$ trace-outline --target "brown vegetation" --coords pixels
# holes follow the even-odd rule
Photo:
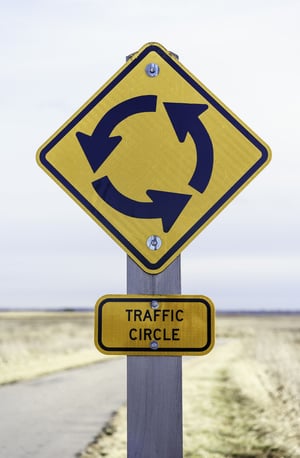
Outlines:
[[[300,315],[252,315],[246,316],[228,315],[216,317],[217,343],[210,355],[184,359],[183,371],[184,435],[184,458],[300,458]],[[0,313],[0,383],[8,383],[75,366],[91,363],[105,357],[95,350],[93,343],[93,313],[65,313]],[[81,458],[87,458],[103,456],[113,458],[126,457],[126,407],[123,406],[101,433],[97,441],[81,454]]]
[[[300,316],[277,315],[239,316],[234,315],[217,317],[217,344],[212,353],[204,357],[193,357],[184,361],[184,390],[183,394],[184,410],[184,458],[300,458]],[[126,410],[124,406],[112,419],[110,423],[101,434],[96,443],[91,446],[82,454],[81,458],[90,458],[100,456],[115,458],[126,458]]]
[[[13,382],[38,376],[60,370],[98,361],[101,355],[94,347],[93,340],[93,313],[59,312],[55,313],[49,312],[0,312],[0,384]]]

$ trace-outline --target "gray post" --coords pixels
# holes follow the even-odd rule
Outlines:
[[[127,458],[182,458],[183,454],[182,429],[182,360],[180,356],[161,357],[157,356],[127,356]],[[127,294],[181,294],[181,286],[180,256],[162,273],[155,275],[146,274],[139,266],[127,256]]]

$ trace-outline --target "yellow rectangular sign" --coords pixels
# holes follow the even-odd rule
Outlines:
[[[95,344],[98,350],[105,354],[148,355],[158,356],[203,355],[208,353],[213,348],[215,337],[215,317],[214,306],[210,299],[204,296],[178,295],[170,295],[166,296],[156,295],[149,296],[145,295],[108,295],[100,298],[97,302],[95,308]]]

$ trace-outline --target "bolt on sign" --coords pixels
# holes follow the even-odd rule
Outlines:
[[[126,64],[59,129],[37,152],[37,162],[129,255],[147,273],[158,273],[164,270],[199,233],[257,174],[270,161],[271,153],[267,145],[179,62],[175,56],[159,44],[149,43],[128,58]]]
[[[215,339],[215,313],[214,306],[211,300],[204,296],[176,295],[151,295],[105,295],[98,300],[95,307],[95,344],[99,351],[105,354],[116,354],[154,356],[204,355],[212,350]]]

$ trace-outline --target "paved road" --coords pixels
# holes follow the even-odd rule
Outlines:
[[[57,373],[33,380],[0,387],[0,457],[11,458],[73,458],[86,447],[100,431],[109,418],[112,412],[120,407],[126,398],[126,359],[112,359],[101,363]]]

